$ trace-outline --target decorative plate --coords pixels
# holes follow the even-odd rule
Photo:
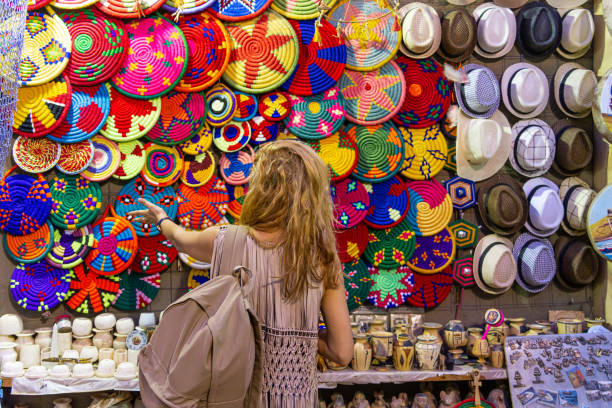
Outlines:
[[[120,154],[120,163],[112,177],[121,180],[129,180],[137,176],[141,172],[146,160],[143,144],[137,140],[131,140],[133,141],[122,142],[117,144]]]
[[[365,219],[365,223],[372,228],[379,229],[390,228],[400,223],[405,217],[408,211],[410,201],[404,182],[398,175],[381,183],[369,184],[371,183],[363,183],[368,192],[370,204]]]
[[[311,96],[305,96],[289,95],[289,99],[291,103],[291,111],[288,117],[284,121],[287,130],[293,134],[303,139],[323,139],[337,132],[341,127],[345,120],[345,115],[344,100],[338,88],[333,87],[320,94]]]
[[[368,244],[364,253],[365,259],[371,264],[377,267],[388,269],[396,268],[405,264],[412,255],[415,248],[415,234],[410,228],[409,224],[405,220],[394,227],[382,230],[378,229],[374,229],[370,230]]]
[[[354,139],[342,130],[333,135],[324,139],[306,141],[328,166],[331,173],[331,179],[335,182],[343,180],[353,173],[358,163],[359,157],[357,146]]]
[[[206,101],[203,95],[199,93],[181,93],[173,91],[161,97],[161,114],[157,122],[149,132],[145,135],[147,139],[158,144],[169,145],[176,145],[187,139],[195,135],[202,125],[204,125],[206,117]]]
[[[219,161],[219,167],[222,178],[227,184],[234,185],[240,185],[248,183],[250,176],[255,154],[251,146],[247,145],[246,148],[240,151],[232,153],[226,153],[222,155]]]
[[[367,265],[360,258],[356,261],[343,263],[344,285],[347,304],[349,311],[355,309],[360,306],[364,305],[370,291],[372,281],[371,281]]]
[[[207,270],[211,268],[211,264],[206,262],[200,261],[184,253],[179,252],[179,259],[188,266],[194,269],[203,270]]]
[[[210,269],[203,270],[192,268],[189,273],[187,281],[187,286],[189,290],[192,290],[204,283],[208,282],[210,279]]]
[[[273,0],[271,7],[272,9],[289,19],[298,20],[305,20],[316,19],[322,12],[322,10],[326,10],[334,4],[336,0],[325,0],[324,4],[320,4],[324,1],[310,0]],[[326,20],[321,20],[322,22],[326,22]]]
[[[225,22],[232,21],[240,21],[253,19],[258,16],[268,8],[272,0],[254,0],[250,1],[244,0],[235,1],[229,0],[218,0],[213,3],[209,9],[209,12]]]
[[[228,192],[229,196],[228,211],[229,215],[239,219],[241,214],[242,208],[246,195],[248,191],[248,183],[243,185],[226,185]]]
[[[408,266],[415,271],[426,274],[432,274],[440,271],[450,266],[455,257],[456,248],[454,239],[454,235],[450,232],[448,228],[444,229],[432,236],[417,236],[416,239],[415,249],[411,258],[407,260]]]
[[[19,263],[34,263],[39,261],[44,258],[48,254],[52,247],[54,230],[51,223],[48,220],[41,228],[29,234],[19,235],[4,234],[3,239],[3,243],[5,251],[9,257]]]
[[[128,268],[119,275],[119,291],[113,305],[117,309],[125,311],[134,311],[142,309],[148,306],[155,298],[159,292],[161,279],[159,274],[142,275],[135,272]]]
[[[264,143],[275,140],[278,136],[279,132],[279,123],[275,122],[269,121],[260,116],[256,116],[247,122],[251,128],[251,137],[249,141],[251,145],[257,146]]]
[[[211,126],[216,127],[220,127],[231,121],[236,112],[237,104],[236,96],[232,90],[223,84],[217,84],[206,93],[207,107],[208,112],[207,123]]]
[[[57,268],[64,269],[71,269],[82,263],[93,243],[93,236],[91,233],[91,229],[87,224],[84,227],[73,230],[63,230],[56,228],[54,231],[53,245],[46,259],[49,264]]]
[[[446,163],[448,150],[446,140],[444,136],[437,125],[419,129],[408,129],[400,126],[399,129],[405,142],[405,157],[401,172],[402,175],[413,180],[422,180],[431,179],[441,171]]]
[[[262,95],[259,101],[258,110],[259,114],[266,119],[272,121],[281,121],[289,115],[291,106],[288,96],[284,92],[278,91],[274,91],[263,95]]]
[[[115,172],[120,165],[121,155],[119,148],[116,143],[98,135],[91,140],[94,146],[94,154],[90,164],[81,174],[85,178],[91,181],[103,181],[109,179]]]
[[[213,129],[213,142],[217,148],[223,152],[229,153],[238,151],[246,146],[250,139],[251,135],[251,130],[249,122],[239,122],[231,121],[221,128],[218,127]]]
[[[54,167],[58,162],[60,158],[60,147],[59,143],[50,140],[46,138],[32,138],[20,136],[15,139],[12,149],[13,161],[23,170],[30,173],[42,173],[47,171]]]
[[[381,269],[374,267],[369,267],[370,280],[372,281],[368,300],[377,307],[386,309],[395,308],[403,304],[412,293],[414,286],[414,275],[410,268],[402,266],[396,269]]]
[[[171,185],[178,180],[184,166],[183,156],[180,149],[174,146],[163,146],[148,142],[145,146],[145,165],[141,172],[142,177],[149,183],[161,187]]]
[[[342,230],[335,231],[337,249],[338,255],[341,262],[351,262],[359,259],[365,250],[368,243],[368,228],[363,222],[354,227]]]
[[[90,139],[79,142],[70,144],[61,144],[59,161],[56,166],[60,172],[71,175],[78,174],[84,171],[90,164],[94,156],[94,144]]]
[[[186,185],[192,187],[198,187],[207,183],[214,174],[215,172],[216,164],[214,156],[211,152],[207,151],[196,156],[191,160],[185,161],[183,171],[181,175],[181,182]]]
[[[437,180],[433,179],[428,181],[413,181],[406,183],[406,188],[409,194],[410,207],[408,213],[408,218],[411,226],[417,236],[430,236],[436,234],[445,229],[450,221],[453,214],[453,207],[451,199],[446,190]]]
[[[252,95],[239,92],[235,92],[237,105],[233,120],[240,122],[248,121],[254,117],[258,112],[258,105],[259,107],[258,98],[254,95]]]
[[[70,285],[64,303],[68,308],[78,313],[88,315],[97,314],[102,312],[111,306],[116,298],[119,288],[119,276],[103,276],[88,270],[83,265],[79,265],[70,270],[67,275],[70,280]]]
[[[610,211],[612,200],[612,185],[608,185],[602,189],[592,201],[588,211],[587,220],[587,234],[596,253],[611,262],[612,258],[612,215]],[[572,194],[566,194],[567,198]]]
[[[10,282],[10,291],[13,298],[20,307],[27,310],[37,312],[44,312],[52,309],[60,305],[65,298],[69,287],[69,279],[67,270],[58,269],[51,266],[43,260],[37,263],[31,264],[18,264],[13,271]]]
[[[411,296],[406,299],[407,303],[417,307],[428,309],[436,306],[443,302],[450,292],[453,285],[453,277],[450,266],[436,274],[423,274],[417,273],[413,274],[414,280],[414,284]]]
[[[170,13],[173,15],[180,15],[181,17],[191,15],[202,12],[210,7],[216,0],[167,0],[163,5],[162,3],[161,9]]]
[[[331,185],[330,190],[334,206],[335,228],[344,229],[354,227],[365,218],[369,205],[369,196],[365,186],[357,180],[346,179],[338,183]]]
[[[148,275],[165,272],[178,256],[178,252],[169,240],[161,234],[155,236],[141,237],[138,239],[139,248],[135,258],[130,267],[131,270],[137,273],[143,273]]]
[[[214,175],[205,185],[194,188],[181,184],[178,190],[179,208],[178,206],[177,220],[184,226],[191,229],[200,230],[213,226],[220,221],[227,211],[227,207],[229,200],[229,196],[225,185],[218,177]]]
[[[99,0],[95,5],[106,14],[123,19],[135,19],[143,17],[153,13],[159,9],[164,2],[164,0]]]
[[[58,175],[50,181],[50,191],[53,203],[50,217],[50,221],[58,228],[74,230],[89,224],[95,220],[101,206],[102,200],[102,193],[99,184],[95,182],[91,182],[79,175],[74,176],[68,175]]]
[[[212,132],[210,128],[207,123],[202,126],[192,138],[180,144],[179,148],[180,147],[183,153],[191,155],[199,155],[205,152],[209,149],[212,144]]]

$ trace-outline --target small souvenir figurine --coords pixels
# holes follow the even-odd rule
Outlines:
[[[409,406],[407,393],[399,393],[397,397],[393,397],[393,399],[391,403],[391,408],[408,408]]]
[[[515,383],[514,387],[517,388],[525,387],[524,383],[523,385],[522,382],[522,377],[519,371],[518,370],[515,374],[514,379],[516,383]]]
[[[333,393],[331,396],[331,402],[328,406],[328,408],[346,408],[343,397],[340,393]]]
[[[360,391],[356,391],[354,395],[352,401],[348,403],[348,408],[370,408],[370,405],[366,398],[364,393]]]
[[[371,408],[390,408],[388,404],[385,402],[384,397],[384,391],[380,390],[381,391],[376,391],[373,393],[375,400],[371,405]]]
[[[451,408],[455,406],[460,401],[459,392],[458,388],[450,385],[440,392],[440,403],[437,408]]]
[[[423,393],[419,393],[415,395],[411,408],[432,408],[434,407],[430,405],[430,401],[427,395]]]
[[[504,393],[500,388],[496,388],[492,390],[491,391],[487,397],[487,401],[491,403],[493,405],[498,408],[507,408],[506,400],[505,397]]]
[[[437,404],[435,397],[433,393],[434,389],[434,384],[431,382],[422,382],[420,383],[419,384],[419,388],[421,392],[427,396],[429,401],[429,407],[434,408],[438,405]]]
[[[544,382],[541,380],[541,376],[542,374],[540,368],[536,366],[533,371],[534,379],[534,384],[541,384]]]

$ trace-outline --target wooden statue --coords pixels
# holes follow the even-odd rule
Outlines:
[[[503,390],[499,389],[500,388],[496,388],[492,390],[491,391],[488,395],[487,401],[488,401],[496,407],[499,408],[509,408],[506,404],[505,396]]]
[[[359,391],[357,391],[354,395],[352,401],[348,403],[348,408],[370,408],[370,405],[363,392]]]
[[[434,384],[431,382],[422,382],[419,384],[419,388],[421,392],[422,393],[426,395],[427,395],[429,401],[429,405],[431,408],[435,408],[437,405],[436,399],[433,393],[434,389]]]
[[[385,402],[384,397],[384,391],[380,390],[381,391],[376,391],[372,394],[374,394],[375,401],[371,404],[371,408],[390,408],[390,406]]]
[[[460,402],[459,389],[450,385],[440,392],[440,403],[438,408],[453,408],[456,404]]]
[[[346,408],[343,397],[340,393],[333,393],[331,396],[331,401],[332,401],[328,406],[328,408]]]
[[[423,393],[420,393],[416,394],[413,400],[411,408],[433,408],[435,407],[431,405],[430,400],[427,394]]]

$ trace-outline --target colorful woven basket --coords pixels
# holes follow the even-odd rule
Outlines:
[[[246,195],[248,191],[248,183],[243,185],[226,185],[228,192],[229,197],[228,210],[228,214],[239,220],[241,214],[242,208]]]
[[[178,204],[176,194],[174,190],[171,186],[159,187],[147,183],[146,179],[142,177],[137,177],[124,186],[122,188],[118,194],[114,205],[114,209],[118,215],[130,221],[136,233],[140,237],[155,236],[159,235],[159,232],[154,224],[143,223],[132,221],[134,217],[127,214],[133,211],[147,209],[144,205],[139,203],[137,199],[142,198],[162,208],[172,220],[177,215]]]
[[[53,80],[63,72],[69,61],[71,54],[71,37],[68,29],[60,17],[50,7],[46,7],[45,12],[35,11],[28,12],[25,23],[24,45],[19,68],[19,76],[22,85],[27,86],[40,85]]]
[[[81,174],[85,178],[91,181],[95,181],[99,182],[109,179],[115,172],[119,166],[121,161],[121,153],[116,143],[98,135],[91,140],[94,146],[94,154],[90,164]]]
[[[51,267],[45,260],[31,264],[18,264],[13,271],[10,282],[10,288],[11,294],[17,305],[26,310],[37,312],[44,312],[54,308],[61,304],[65,299],[69,286],[69,282],[68,271]]]
[[[13,159],[18,166],[23,170],[30,173],[42,173],[47,171],[54,167],[58,162],[60,158],[60,147],[59,143],[50,140],[46,138],[30,138],[19,135],[13,143],[12,151]]]
[[[235,92],[237,105],[233,120],[240,122],[248,121],[253,118],[258,112],[258,100],[256,96],[239,92]]]
[[[145,164],[141,172],[142,177],[149,183],[161,187],[171,185],[178,180],[182,171],[184,163],[181,150],[174,146],[161,146],[150,142],[145,145]]]
[[[401,31],[398,26],[395,15],[390,9],[381,7],[381,2],[361,0],[344,0],[333,8],[328,16],[328,20],[334,27],[338,27],[346,45],[347,51],[347,61],[346,65],[348,69],[362,71],[371,71],[383,66],[395,56],[401,42]]]
[[[399,113],[392,119],[396,124],[412,128],[423,128],[432,126],[444,118],[451,102],[452,94],[450,82],[443,76],[443,68],[432,58],[416,60],[405,57],[399,57],[396,62],[404,74],[407,93]]]
[[[56,227],[66,229],[74,230],[91,223],[96,217],[101,207],[102,199],[102,193],[99,184],[95,182],[91,182],[79,175],[75,176],[67,175],[58,175],[51,180],[50,185],[50,191],[53,203],[50,220]]]
[[[406,220],[394,227],[382,230],[378,229],[371,229],[369,233],[369,238],[367,247],[363,255],[366,260],[371,264],[377,267],[388,269],[396,268],[405,264],[412,255],[415,248],[415,235]]]
[[[250,1],[242,0],[238,1],[222,0],[213,3],[209,9],[209,12],[225,22],[232,21],[241,21],[253,19],[261,14],[268,8],[272,0],[256,0]]]
[[[130,141],[119,143],[117,145],[120,152],[120,163],[112,177],[121,180],[129,180],[137,176],[142,170],[145,164],[145,153],[143,144],[137,140]]]
[[[87,225],[83,227],[75,230],[62,230],[55,228],[53,236],[53,245],[46,259],[49,264],[57,268],[64,269],[72,269],[83,262],[93,243],[93,237],[90,227]]]
[[[119,291],[113,305],[116,308],[123,311],[136,311],[147,307],[155,298],[159,292],[161,281],[160,274],[151,274],[145,275],[139,274],[128,268],[119,275]]]
[[[90,251],[85,259],[85,263],[90,270],[101,275],[116,275],[122,272],[129,267],[135,258],[138,247],[138,238],[134,228],[127,219],[117,216],[112,206],[108,205],[101,219],[92,225],[92,233],[94,240]]]
[[[106,122],[100,130],[100,133],[107,138],[117,142],[123,142],[137,139],[148,133],[155,125],[161,114],[161,97],[153,98],[146,100],[140,100],[132,98],[122,94],[108,83],[106,85],[109,92],[110,100],[110,111]]]
[[[438,126],[435,125],[430,127],[419,129],[408,129],[400,126],[399,129],[405,142],[405,157],[401,172],[402,175],[413,180],[422,180],[431,179],[441,171],[446,163],[448,150],[446,140]]]
[[[408,213],[408,218],[412,228],[415,232],[417,236],[430,236],[436,234],[445,229],[451,219],[453,212],[453,207],[451,199],[444,187],[437,180],[433,179],[428,181],[413,181],[406,183],[406,188],[409,194],[410,207]]]
[[[296,68],[299,51],[298,39],[290,23],[276,12],[268,11],[249,21],[226,24],[231,40],[231,53],[229,65],[223,75],[224,80],[234,88],[248,93],[261,94],[277,88],[289,78]]]
[[[191,155],[199,155],[205,152],[209,149],[212,144],[212,132],[210,128],[207,123],[202,126],[192,138],[180,144],[180,147],[183,153]]]
[[[455,257],[456,247],[453,233],[447,227],[434,235],[424,237],[416,236],[415,249],[411,258],[407,260],[408,266],[417,272],[428,274],[432,274],[440,271],[450,266]]]
[[[48,134],[55,130],[65,118],[68,113],[71,100],[72,88],[68,79],[64,73],[49,82],[38,86],[26,86],[18,88],[16,109],[14,115],[13,129],[14,133],[25,136],[34,137],[40,137]]]
[[[67,27],[72,39],[72,52],[65,72],[73,84],[89,86],[106,81],[116,74],[127,54],[128,48],[128,37],[126,29],[122,21],[105,15],[95,8],[60,14]],[[59,4],[57,0],[53,4]]]
[[[359,158],[356,167],[353,172],[353,176],[362,181],[371,182],[375,183],[384,181],[392,177],[400,171],[404,160],[405,151],[404,140],[396,126],[389,121],[378,125],[372,125],[366,126],[351,124],[345,127],[345,132],[356,142]]]
[[[364,183],[369,196],[369,206],[365,219],[365,223],[372,228],[379,229],[383,229],[390,228],[400,223],[405,218],[409,208],[410,202],[408,193],[406,190],[404,182],[398,175],[383,182],[374,184]]]
[[[41,228],[29,234],[17,236],[18,235],[4,234],[3,243],[5,251],[9,257],[19,263],[34,263],[39,261],[45,257],[49,252],[53,244],[53,238],[54,230],[51,223],[48,220]]]
[[[187,289],[192,290],[204,283],[208,282],[210,279],[210,269],[205,270],[201,270],[192,268],[189,273],[187,281]]]
[[[113,304],[119,290],[119,276],[102,276],[92,271],[86,270],[83,265],[79,265],[70,270],[67,275],[70,280],[70,285],[64,303],[67,307],[75,312],[86,315],[96,314],[102,312]]]
[[[367,265],[360,258],[356,261],[343,263],[344,284],[347,304],[349,311],[355,309],[360,306],[364,305],[367,298],[370,292],[371,282]]]
[[[219,167],[221,176],[226,183],[232,185],[240,185],[248,183],[250,176],[255,154],[251,146],[247,145],[246,148],[238,152],[230,153],[226,153],[222,155],[219,161]]]
[[[332,7],[336,0],[327,0],[323,1],[311,0],[298,0],[294,1],[288,0],[272,0],[271,8],[285,17],[289,19],[298,20],[306,20],[315,19],[322,13],[321,8],[325,7],[327,8]],[[323,23],[326,20],[322,20]]]
[[[138,243],[139,247],[136,257],[130,267],[132,271],[149,275],[159,273],[166,271],[178,256],[178,252],[169,240],[161,234],[155,236],[139,237]]]
[[[363,222],[354,227],[342,230],[337,230],[335,233],[337,250],[339,258],[341,262],[351,262],[359,259],[365,250],[368,243],[368,228]]]
[[[149,99],[163,95],[171,91],[178,83],[183,76],[187,68],[188,47],[187,42],[182,32],[177,25],[164,17],[158,16],[135,20],[126,26],[129,38],[128,54],[118,72],[111,80],[113,85],[121,92],[134,98],[143,99]]]
[[[346,179],[335,184],[332,184],[330,188],[334,207],[335,227],[342,229],[350,228],[355,226],[365,218],[369,205],[369,196],[368,192],[363,184],[356,180]]]
[[[356,168],[359,158],[357,147],[355,140],[342,130],[333,135],[324,139],[318,140],[311,140],[307,142],[319,156],[329,167],[331,174],[331,179],[335,182],[340,181],[348,177]]]
[[[0,231],[16,235],[24,235],[32,233],[42,227],[47,221],[50,215],[52,207],[52,198],[49,185],[39,172],[37,179],[24,175],[9,175],[18,166],[14,166],[6,172],[0,181]]]
[[[275,122],[269,121],[260,116],[256,116],[247,122],[251,128],[251,137],[249,141],[251,145],[257,146],[264,143],[275,140],[278,136],[280,128],[279,127],[279,123]]]
[[[407,266],[402,266],[396,269],[381,269],[374,267],[369,267],[370,280],[372,281],[368,300],[377,307],[386,309],[395,308],[405,303],[407,298],[411,296],[414,286],[414,274]]]
[[[157,122],[149,132],[145,135],[147,139],[158,144],[169,145],[176,145],[187,139],[195,135],[200,127],[204,124],[206,117],[206,101],[203,95],[199,93],[179,93],[173,91],[161,97],[161,103],[162,105],[161,114]]]
[[[186,185],[192,187],[198,187],[207,183],[214,174],[215,172],[215,162],[214,155],[208,151],[195,156],[193,160],[188,160],[184,162],[183,172],[181,174],[181,182]]]
[[[199,14],[181,16],[177,22],[185,37],[189,48],[187,70],[175,89],[182,92],[193,92],[202,91],[210,87],[220,79],[228,64],[231,50],[229,46],[230,42],[229,35],[222,22],[215,18],[208,12],[204,11]],[[194,4],[206,2],[210,4],[212,0],[190,0]],[[168,0],[164,6],[165,7],[174,0]],[[178,0],[186,6],[190,3]],[[186,8],[183,12],[185,15]]]
[[[364,125],[381,123],[391,119],[401,108],[406,94],[406,88],[404,76],[399,67],[394,61],[390,62],[375,70],[366,72],[345,70],[337,85],[345,101],[346,117],[351,122]]]
[[[94,144],[90,139],[79,142],[70,144],[62,144],[60,150],[60,157],[56,166],[58,170],[65,174],[73,175],[83,172],[90,164],[94,156]]]
[[[291,103],[291,112],[284,122],[287,130],[299,137],[305,139],[312,139],[316,140],[325,138],[337,132],[345,121],[345,117],[344,100],[338,88],[333,87],[317,95],[303,97],[294,95],[289,95],[289,99]]]
[[[239,122],[231,121],[221,128],[218,127],[213,129],[213,142],[217,148],[223,152],[229,153],[236,152],[246,146],[251,137],[251,130],[249,122]]]
[[[232,90],[223,84],[217,84],[206,93],[207,107],[208,112],[207,123],[211,126],[216,127],[220,127],[232,120],[237,108],[237,103],[236,96]]]
[[[89,7],[93,5],[100,0],[53,0],[51,3],[52,6],[59,9],[70,10],[81,9]]]
[[[406,299],[407,303],[417,307],[428,309],[436,306],[443,302],[450,292],[452,287],[453,279],[451,268],[449,267],[435,274],[422,274],[416,273],[413,275],[414,279],[414,284],[411,296]]]
[[[72,90],[71,104],[67,115],[65,119],[52,133],[48,135],[48,138],[62,143],[76,143],[90,138],[96,134],[102,127],[105,123],[109,115],[110,109],[110,100],[108,90],[104,84],[100,84],[92,87],[74,86]]]
[[[143,17],[151,14],[158,10],[164,2],[164,0],[99,0],[95,5],[106,14],[123,19],[134,19]]]
[[[218,223],[227,211],[227,206],[229,201],[229,197],[226,186],[217,176],[213,176],[205,185],[194,188],[181,184],[178,190],[178,197],[179,203],[177,219],[184,227],[196,230],[201,230],[214,225]]]
[[[272,121],[281,121],[287,117],[291,111],[291,104],[288,96],[286,93],[279,91],[273,91],[261,96],[259,101],[258,110],[259,114],[266,119]]]
[[[179,259],[189,267],[200,270],[207,270],[211,268],[211,264],[206,262],[200,261],[184,253],[180,252],[179,253]]]
[[[51,2],[51,0],[27,0],[27,10],[30,11],[36,10],[41,8],[45,6]]]

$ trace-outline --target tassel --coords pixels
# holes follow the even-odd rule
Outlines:
[[[142,6],[141,0],[137,0],[136,3],[138,18],[142,18],[145,17],[145,14],[143,9]]]
[[[320,32],[319,28],[319,24],[315,23],[315,30],[313,35],[312,42],[317,42],[315,43],[321,44]]]
[[[184,6],[184,1],[182,0],[175,0],[176,8],[175,12],[171,15],[174,17],[174,21],[178,23],[180,16],[183,12]]]
[[[394,20],[393,31],[395,32],[399,32],[401,28],[399,23],[399,19],[398,19],[397,15],[394,14]]]

